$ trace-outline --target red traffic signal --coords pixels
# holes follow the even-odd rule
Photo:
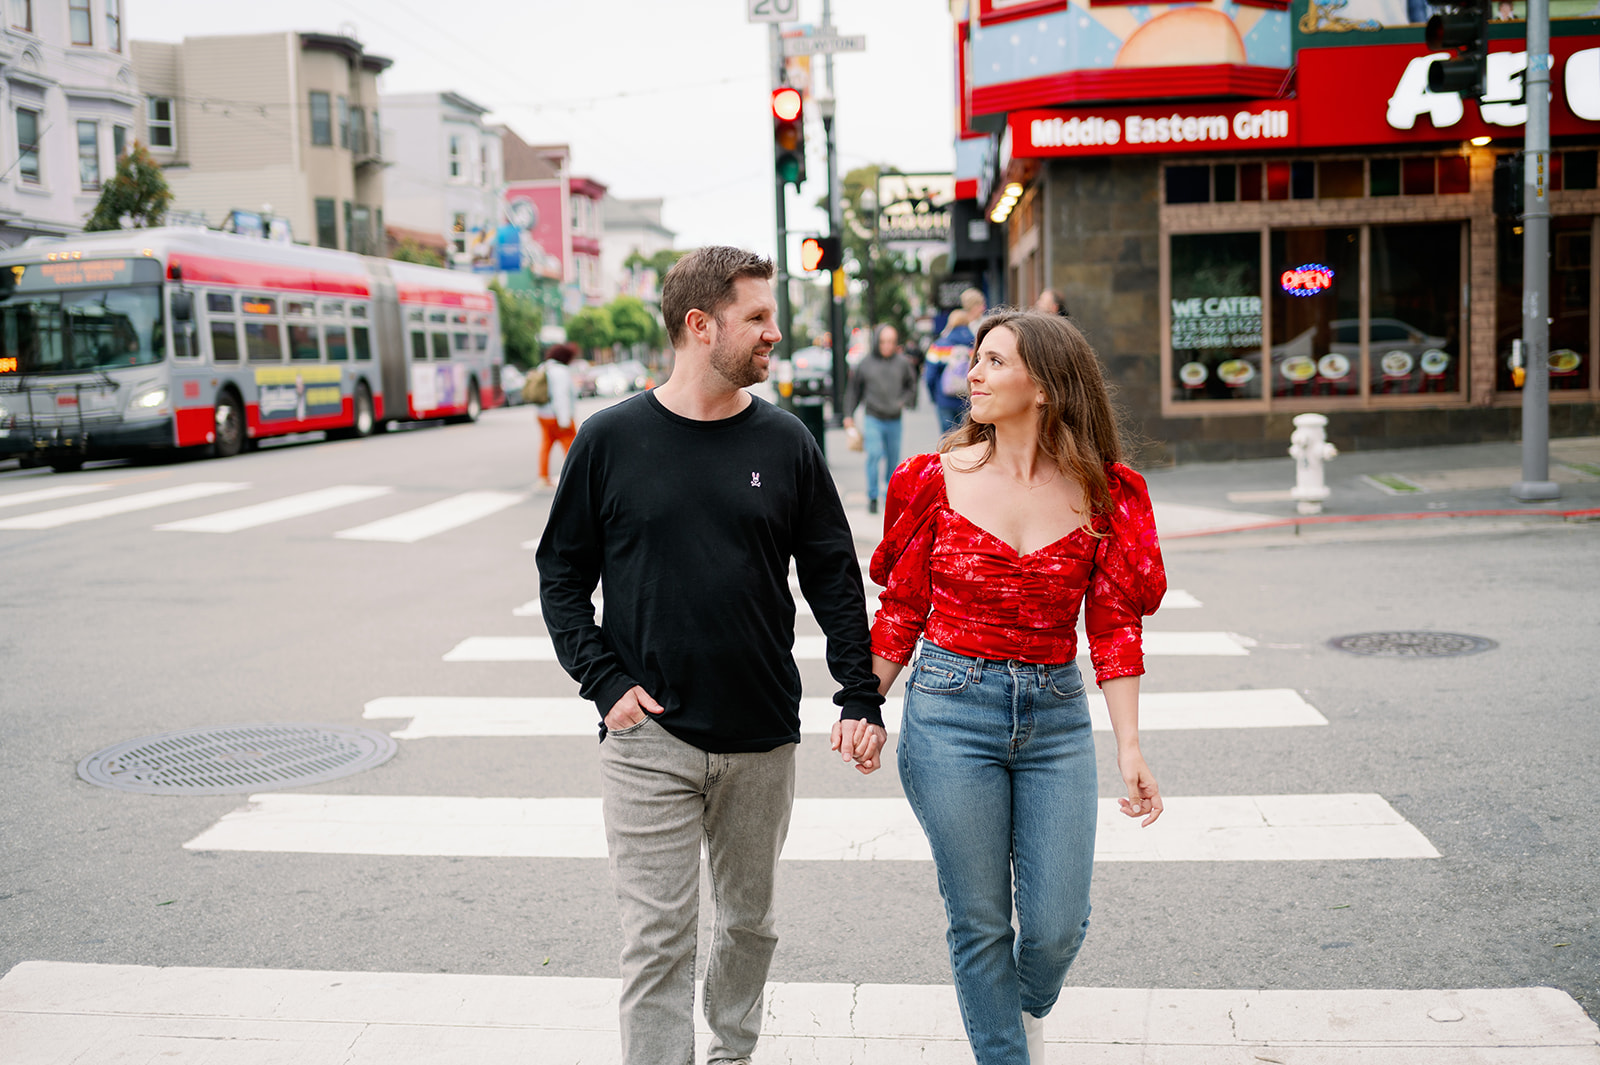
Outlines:
[[[800,258],[802,269],[807,272],[830,271],[837,269],[842,263],[842,246],[840,236],[814,236],[804,238],[801,244]]]
[[[805,178],[805,162],[803,96],[799,90],[788,86],[773,90],[771,100],[774,134],[775,170],[780,183],[796,185],[797,189]]]

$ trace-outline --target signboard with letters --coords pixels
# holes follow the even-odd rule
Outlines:
[[[883,244],[947,244],[950,240],[952,211],[955,200],[955,177],[949,173],[880,174],[877,183],[878,211],[877,239]]]

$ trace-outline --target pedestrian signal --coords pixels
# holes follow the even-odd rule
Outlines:
[[[1490,0],[1465,0],[1451,5],[1451,9],[1431,16],[1425,27],[1425,42],[1431,51],[1456,51],[1456,58],[1434,61],[1428,69],[1428,89],[1435,93],[1458,93],[1463,97],[1481,98],[1485,91],[1487,44]]]
[[[799,90],[792,87],[783,87],[773,91],[771,100],[774,134],[775,167],[778,180],[783,184],[791,184],[798,188],[805,179],[805,160],[803,98]]]
[[[800,255],[802,269],[807,272],[830,271],[837,269],[842,263],[842,249],[840,236],[814,236],[803,238]]]

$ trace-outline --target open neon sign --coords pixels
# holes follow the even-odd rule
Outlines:
[[[1280,285],[1283,291],[1291,296],[1304,297],[1315,296],[1331,288],[1334,277],[1334,269],[1323,264],[1311,263],[1284,271],[1280,278]]]

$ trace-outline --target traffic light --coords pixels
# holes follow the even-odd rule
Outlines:
[[[776,175],[782,184],[792,184],[798,189],[805,179],[805,159],[803,97],[798,89],[786,86],[773,91],[771,100],[773,121]]]
[[[800,257],[802,269],[807,272],[830,271],[837,269],[842,263],[842,244],[840,236],[814,236],[804,238],[801,245]]]
[[[1456,51],[1456,58],[1434,62],[1428,69],[1428,89],[1436,93],[1458,93],[1463,97],[1481,98],[1485,89],[1489,0],[1465,0],[1452,5],[1453,10],[1433,15],[1426,24],[1425,41],[1431,51]]]
[[[1524,155],[1520,152],[1500,156],[1496,159],[1493,174],[1493,204],[1495,215],[1514,221],[1519,220],[1524,213]]]

